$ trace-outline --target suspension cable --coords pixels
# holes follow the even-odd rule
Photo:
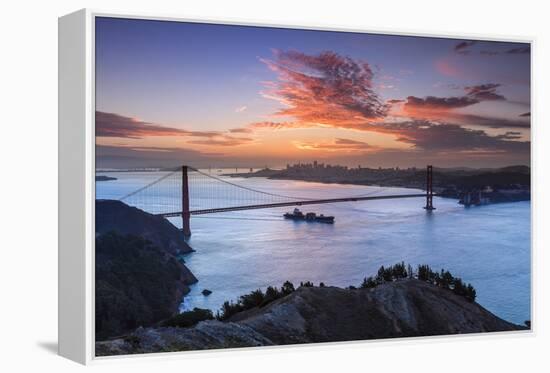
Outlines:
[[[314,200],[315,198],[300,197],[294,196],[283,195],[259,190],[244,186],[231,182],[212,175],[209,175],[199,170],[194,168],[189,168],[203,175],[221,182],[227,184],[231,185],[235,187],[262,194],[271,196],[275,197],[292,199],[307,200]]]
[[[142,191],[162,181],[180,171],[177,170],[172,172],[171,172],[152,182],[147,184],[144,186],[118,199],[122,201],[132,196],[133,196]]]

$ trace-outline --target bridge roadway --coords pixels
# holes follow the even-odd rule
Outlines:
[[[349,197],[328,199],[308,200],[293,201],[287,202],[265,204],[249,205],[229,207],[194,210],[189,211],[189,215],[199,215],[223,212],[270,208],[293,206],[298,206],[320,204],[330,203],[349,202],[390,199],[413,198],[426,197],[426,193],[421,194],[410,194],[394,195],[376,196],[354,197]],[[173,217],[182,216],[182,211],[177,212],[157,214],[157,215],[165,217]],[[432,195],[436,196],[439,194],[434,194]]]

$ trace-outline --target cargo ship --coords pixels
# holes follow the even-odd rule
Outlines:
[[[317,214],[313,212],[309,212],[305,214],[296,207],[293,212],[286,213],[283,215],[285,219],[297,220],[301,220],[309,222],[318,222],[332,224],[334,223],[334,216],[326,216],[322,214],[317,215]]]

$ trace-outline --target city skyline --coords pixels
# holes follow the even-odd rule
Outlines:
[[[433,163],[442,166],[496,167],[530,163],[530,44],[373,34],[110,18],[99,17],[96,21],[96,149],[98,168],[165,167],[180,164],[182,160],[198,167],[254,167],[313,161],[370,167],[417,166]]]

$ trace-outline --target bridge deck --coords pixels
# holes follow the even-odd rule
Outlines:
[[[309,205],[330,203],[349,202],[373,200],[393,199],[426,197],[426,193],[421,194],[410,194],[396,195],[376,196],[354,197],[337,198],[329,199],[305,200],[286,202],[265,204],[249,205],[228,207],[196,210],[191,210],[189,215],[200,215],[213,213],[259,209],[295,206]],[[182,216],[182,211],[158,214],[159,216],[168,217],[173,217]],[[437,196],[437,193],[432,195]]]

